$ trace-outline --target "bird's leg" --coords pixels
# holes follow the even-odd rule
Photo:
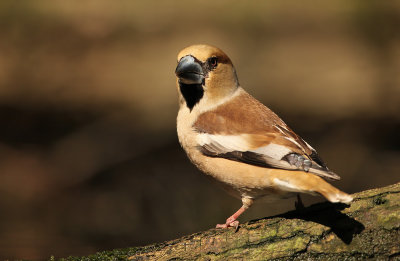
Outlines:
[[[237,219],[240,215],[252,205],[253,201],[252,199],[246,198],[242,198],[243,205],[242,206],[242,207],[231,216],[227,219],[225,224],[218,224],[217,223],[216,228],[222,228],[235,227],[235,230],[238,230],[239,225],[239,221]]]
[[[247,209],[244,205],[242,207],[231,216],[227,219],[225,224],[218,224],[217,223],[216,228],[222,228],[235,227],[237,229],[239,225],[239,221],[235,220]]]
[[[297,194],[297,200],[295,202],[295,206],[296,210],[298,210],[299,211],[304,209],[305,207],[300,196],[300,194]]]

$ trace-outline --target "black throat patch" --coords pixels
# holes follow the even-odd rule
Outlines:
[[[202,85],[203,84],[187,84],[179,83],[180,89],[181,92],[186,102],[186,104],[190,111],[192,110],[194,106],[198,103],[203,96],[204,95],[204,91]]]

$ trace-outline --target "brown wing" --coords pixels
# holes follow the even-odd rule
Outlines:
[[[291,170],[301,170],[313,173],[326,178],[335,179],[340,179],[340,177],[328,169],[315,150],[296,134],[273,112],[244,91],[240,89],[241,93],[228,102],[211,111],[201,114],[193,126],[199,134],[198,137],[199,148],[203,154],[213,157],[221,157],[263,167],[279,168]]]

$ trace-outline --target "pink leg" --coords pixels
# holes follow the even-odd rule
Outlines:
[[[245,198],[246,199],[242,199],[243,204],[242,207],[231,216],[227,219],[225,224],[218,224],[217,223],[216,228],[222,228],[235,227],[237,231],[239,225],[239,221],[237,221],[237,218],[246,210],[252,205],[253,201],[253,200]]]

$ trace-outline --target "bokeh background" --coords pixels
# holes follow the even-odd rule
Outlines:
[[[328,2],[280,1],[106,1],[0,1],[0,259],[22,258],[40,260],[53,256],[86,255],[97,251],[159,242],[213,227],[218,222],[222,222],[242,204],[210,182],[189,163],[176,138],[175,119],[178,107],[174,72],[178,50],[192,44],[206,43],[215,45],[226,51],[235,64],[241,85],[277,113],[320,153],[330,168],[340,174],[342,180],[334,184],[349,193],[391,184],[400,181],[400,3],[396,1],[332,1]],[[293,209],[294,199],[275,203],[256,205],[239,219],[244,221],[276,214]],[[308,204],[324,199],[307,197],[304,201]]]

